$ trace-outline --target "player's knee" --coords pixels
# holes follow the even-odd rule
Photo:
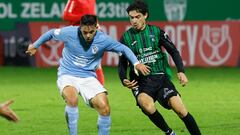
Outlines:
[[[180,110],[177,110],[175,111],[177,115],[181,118],[184,118],[188,113],[188,111],[184,109]]]
[[[185,116],[189,113],[186,111],[179,113],[179,115],[178,116],[182,118],[187,117]]]
[[[108,116],[110,113],[110,109],[109,105],[106,104],[104,105],[100,108],[100,112],[99,113],[104,116]]]
[[[74,98],[66,98],[65,100],[67,104],[67,105],[76,107],[78,104],[78,98],[76,97]]]
[[[77,106],[78,104],[78,95],[77,91],[74,87],[70,86],[66,86],[63,91],[62,94],[62,95],[65,100],[67,105],[72,106]]]
[[[153,114],[156,110],[155,105],[154,107],[154,103],[142,103],[144,104],[140,104],[142,111],[146,114]]]

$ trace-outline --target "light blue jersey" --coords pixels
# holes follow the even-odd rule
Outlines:
[[[58,75],[61,75],[66,74],[84,78],[93,76],[96,77],[95,70],[98,67],[102,57],[105,51],[111,51],[125,55],[132,64],[134,64],[138,63],[138,61],[134,54],[129,48],[122,44],[114,40],[110,37],[104,33],[100,31],[97,31],[92,43],[89,49],[85,50],[84,49],[79,39],[78,32],[78,26],[67,26],[69,27],[64,27],[60,29],[53,29],[43,34],[34,44],[35,48],[37,48],[45,42],[52,39],[54,40],[63,41],[64,43],[64,47],[62,51],[62,57],[60,60],[60,65],[58,69]]]

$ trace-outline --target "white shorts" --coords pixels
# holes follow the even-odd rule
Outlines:
[[[85,103],[91,107],[90,102],[90,100],[98,94],[103,92],[107,92],[106,90],[100,82],[94,77],[83,78],[71,76],[72,75],[63,75],[59,76],[57,81],[57,85],[60,91],[61,96],[62,95],[63,89],[67,86],[71,86],[75,87],[77,91],[83,98]]]

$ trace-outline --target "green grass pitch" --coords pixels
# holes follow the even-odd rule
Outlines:
[[[21,120],[17,124],[9,122],[0,117],[0,135],[67,135],[68,133],[64,115],[64,110],[65,104],[60,95],[56,85],[56,68],[48,68],[44,69],[36,68],[32,68],[0,67],[0,103],[13,98],[16,102],[10,106],[19,116]],[[181,93],[183,101],[196,120],[199,125],[203,135],[240,135],[240,67],[236,68],[187,68],[186,73],[190,83],[185,87],[181,87],[175,76],[173,81],[179,92]],[[163,133],[150,122],[135,105],[135,101],[128,89],[122,86],[118,78],[116,68],[104,67],[106,87],[109,93],[109,98],[111,109],[111,116],[112,120],[111,135],[159,135]],[[79,135],[97,135],[97,130],[96,126],[97,112],[85,105],[81,97],[79,97],[79,108],[80,116],[78,128]],[[178,118],[174,112],[163,109],[159,104],[155,104],[171,127],[175,130],[178,135],[189,135],[182,121]]]

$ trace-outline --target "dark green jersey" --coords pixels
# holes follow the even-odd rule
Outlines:
[[[166,73],[171,76],[171,72],[166,55],[167,54],[162,51],[162,47],[166,49],[166,50],[171,56],[177,68],[178,72],[184,72],[184,69],[181,56],[175,46],[169,38],[167,34],[162,30],[159,27],[151,25],[146,25],[145,29],[140,31],[136,31],[134,28],[130,28],[129,30],[124,33],[121,39],[121,42],[126,45],[134,52],[137,57],[139,61],[151,67],[151,71],[150,75],[152,75],[162,73]],[[128,60],[123,56],[121,56],[119,60],[118,70],[119,72],[119,76],[122,82],[123,82],[124,79],[127,79],[126,72],[127,74]],[[134,73],[133,66],[131,66],[130,71],[130,79],[134,79],[135,74]]]
[[[146,25],[145,29],[139,32],[132,28],[131,28],[123,34],[123,36],[121,42],[129,47],[135,54],[140,62],[151,67],[151,73],[149,74],[156,74],[166,72],[166,68],[169,68],[169,63],[168,65],[167,56],[166,58],[165,53],[162,52],[162,49],[160,45],[161,31],[159,27],[150,25]]]

